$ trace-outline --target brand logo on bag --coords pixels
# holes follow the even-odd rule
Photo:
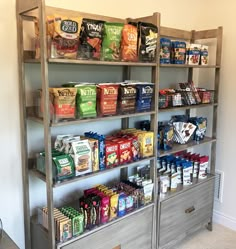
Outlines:
[[[78,23],[74,21],[70,20],[63,20],[61,23],[61,30],[67,33],[69,33],[73,34],[78,32]]]
[[[94,31],[101,32],[102,28],[102,24],[87,24],[88,31],[89,30],[93,30]]]

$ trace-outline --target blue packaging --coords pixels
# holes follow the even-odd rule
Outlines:
[[[186,43],[181,41],[173,41],[172,44],[172,52],[171,63],[176,64],[185,64],[186,50]]]
[[[160,41],[160,63],[163,64],[168,64],[170,63],[171,53],[171,40],[166,38],[161,38]]]
[[[141,83],[136,85],[137,90],[136,109],[138,112],[143,111],[147,111],[151,110],[152,98],[153,98],[154,90],[154,84],[150,83]]]

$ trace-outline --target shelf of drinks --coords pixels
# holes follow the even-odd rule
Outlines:
[[[80,235],[76,237],[71,238],[64,242],[57,243],[56,248],[62,248],[65,246],[75,242],[88,236],[91,235],[112,225],[122,221],[123,220],[135,215],[141,212],[146,212],[144,211],[150,208],[154,208],[154,203],[152,202],[150,203],[135,209],[134,210],[129,212],[123,216],[112,220],[104,224],[97,226],[90,230],[86,230],[85,232]],[[35,217],[32,217],[32,222],[40,226],[40,228],[44,231],[45,235],[46,237],[48,233],[48,230],[43,227],[39,222],[38,224],[38,220],[37,216],[33,216]]]
[[[180,144],[174,143],[172,149],[167,151],[161,150],[158,151],[158,156],[161,157],[175,153],[186,150],[190,148],[191,148],[205,144],[212,143],[216,142],[216,138],[205,137],[203,140],[199,141],[192,141],[188,142],[185,144]]]
[[[195,109],[209,107],[217,107],[218,105],[218,103],[210,103],[208,104],[189,105],[187,106],[171,107],[159,109],[159,111],[160,113],[165,112],[177,111],[182,110],[186,110]]]
[[[55,122],[51,121],[50,126],[53,127],[58,127],[72,125],[76,125],[84,123],[95,122],[110,120],[113,120],[127,118],[138,117],[148,115],[154,115],[155,113],[155,111],[147,111],[145,112],[134,113],[126,114],[120,114],[112,116],[97,117],[93,118],[80,119],[68,120],[57,122]],[[28,118],[28,120],[33,120],[31,121],[37,122],[42,124],[44,123],[43,118],[40,118],[35,116],[29,115]]]
[[[149,161],[154,160],[155,157],[153,156],[151,157],[149,157],[138,160],[134,162],[113,167],[114,168],[109,168],[102,170],[97,171],[88,173],[83,175],[77,176],[72,177],[59,182],[54,182],[53,185],[54,188],[70,184],[71,183],[86,179],[92,177],[93,177],[107,173],[118,169],[127,168],[132,168],[132,167],[137,165],[146,163]],[[44,174],[36,169],[37,168],[32,168],[31,171],[32,174],[38,178],[46,182],[46,178],[45,174]],[[32,161],[32,159],[28,159],[30,160]],[[32,164],[32,162],[30,163]]]
[[[207,174],[207,175],[206,179],[203,179],[193,178],[193,181],[191,185],[183,186],[183,184],[180,184],[178,185],[176,190],[170,191],[170,190],[166,193],[164,194],[160,193],[159,197],[159,201],[161,202],[169,199],[183,193],[184,192],[196,187],[197,186],[210,180],[215,178],[216,177],[212,174]]]
[[[167,68],[214,68],[212,69],[220,68],[220,66],[218,65],[197,65],[181,64],[160,64],[160,67]]]

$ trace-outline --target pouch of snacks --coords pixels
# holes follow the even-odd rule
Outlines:
[[[121,52],[121,59],[124,61],[129,61],[133,62],[137,61],[138,57],[137,54],[138,33],[137,24],[136,26],[131,24],[125,24],[123,29],[122,32]]]
[[[96,112],[96,85],[89,85],[85,84],[83,85],[76,85],[77,93],[76,101],[78,116],[80,118],[96,117],[97,113]]]
[[[136,85],[137,91],[137,99],[136,108],[138,112],[141,111],[147,111],[151,109],[152,100],[154,92],[154,84],[148,83],[150,84],[143,83],[141,83]]]
[[[99,112],[99,113],[101,116],[108,115],[115,115],[117,111],[117,103],[118,91],[119,85],[117,84],[99,84],[98,86],[97,84],[98,93],[97,104]]]
[[[208,46],[204,45],[202,45],[201,48],[201,57],[200,59],[201,65],[208,65],[209,59]]]
[[[135,112],[136,98],[137,90],[135,86],[136,85],[122,84],[121,84],[119,88],[119,109],[120,113],[131,113]]]
[[[56,122],[60,121],[64,119],[75,119],[75,101],[76,97],[77,89],[73,88],[51,88],[49,89],[54,109],[54,115],[53,120]]]
[[[100,220],[101,224],[107,223],[109,220],[109,213],[110,201],[110,197],[103,194],[99,197],[101,197],[101,207]]]
[[[118,217],[121,217],[125,215],[126,213],[126,195],[124,194],[120,194],[118,200]]]
[[[105,31],[103,40],[102,45],[102,59],[105,60],[116,61],[120,59],[120,49],[121,37],[122,31],[124,24],[120,23],[112,23],[106,22],[104,26],[105,27]]]
[[[139,23],[139,57],[140,61],[153,62],[157,61],[156,60],[157,41],[158,37],[158,30],[156,26],[152,24],[146,23]]]
[[[94,59],[98,60],[100,59],[101,51],[101,47],[104,30],[104,21],[95,20],[89,19],[83,19],[81,28],[80,37],[80,42],[79,46],[78,57],[81,59]]]
[[[64,16],[56,15],[54,17],[54,30],[52,43],[51,48],[51,57],[54,58],[61,58],[76,59],[77,55],[79,41],[79,37],[82,20],[82,17],[72,18]]]

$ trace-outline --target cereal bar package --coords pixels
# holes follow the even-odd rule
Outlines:
[[[104,26],[105,27],[104,40],[103,38],[102,49],[102,58],[103,60],[118,61],[120,58],[120,49],[121,41],[122,31],[124,24],[120,23],[112,23],[106,22]]]
[[[80,35],[80,42],[79,46],[78,57],[81,59],[93,59],[98,60],[100,59],[101,51],[102,40],[104,31],[104,23],[103,21],[88,19],[83,19]]]
[[[160,63],[163,64],[168,64],[170,63],[171,49],[171,40],[166,38],[161,38],[160,41]]]
[[[190,44],[189,53],[189,57],[188,64],[191,65],[199,65],[200,60],[201,46],[200,44]]]
[[[155,62],[156,60],[157,38],[158,40],[158,30],[156,26],[152,24],[146,23],[139,23],[139,60],[142,61],[151,62]]]
[[[68,17],[64,16],[56,15],[54,17],[54,30],[52,43],[51,50],[51,57],[54,58],[61,58],[76,59],[78,50],[79,38],[80,31],[81,27],[82,19],[81,17],[73,18]]]
[[[124,61],[129,61],[133,62],[137,61],[138,58],[137,53],[138,33],[137,24],[136,26],[131,24],[125,24],[123,29],[122,32],[121,54],[121,59]]]

